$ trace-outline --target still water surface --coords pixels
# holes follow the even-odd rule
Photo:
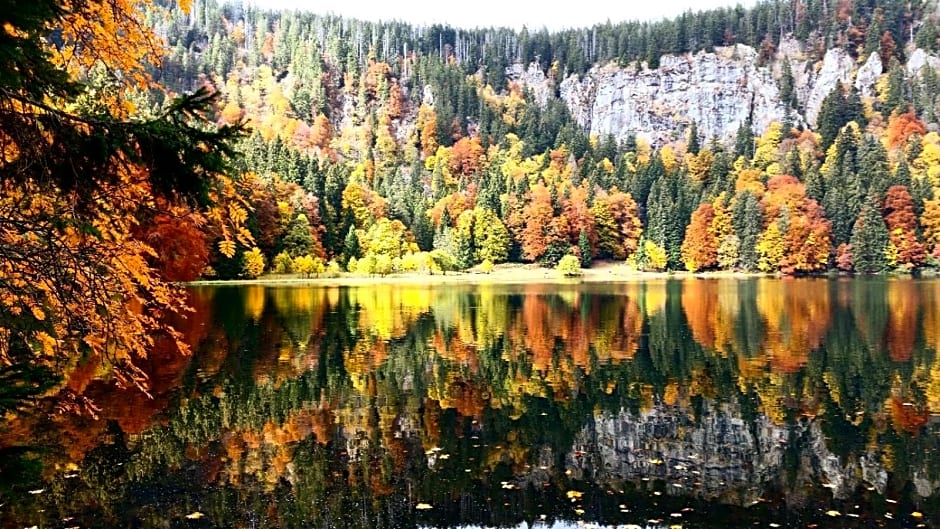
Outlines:
[[[334,287],[220,287],[191,289],[194,312],[181,326],[194,351],[190,357],[158,350],[149,361],[153,398],[111,386],[93,361],[69,367],[63,385],[74,394],[86,396],[99,408],[98,419],[67,413],[10,417],[0,434],[0,527],[301,527],[345,528],[637,526],[641,527],[933,527],[940,519],[940,280],[690,279],[623,284]]]

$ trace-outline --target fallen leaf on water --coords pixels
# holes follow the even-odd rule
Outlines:
[[[418,503],[415,508],[419,510],[426,510],[433,509],[431,505],[427,503]]]
[[[911,516],[915,518],[922,518],[923,516],[924,515],[920,512],[916,511],[911,513]]]
[[[583,515],[585,511],[582,509],[578,508],[577,510],[576,508],[574,512],[578,515]]]
[[[34,494],[32,495],[40,494],[46,491],[45,490],[44,488],[42,489],[36,489],[28,491],[29,494]]]
[[[202,512],[196,511],[185,516],[185,518],[195,520],[203,518],[205,516]]]
[[[566,492],[567,499],[568,498],[574,500],[581,498],[583,495],[583,493],[578,491],[572,490],[570,490]]]
[[[841,516],[841,513],[839,511],[835,510],[828,510],[830,511],[826,511],[825,515],[826,514],[831,517],[836,517]]]

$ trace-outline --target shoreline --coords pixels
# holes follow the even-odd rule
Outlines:
[[[582,269],[582,275],[577,277],[562,277],[553,268],[544,268],[537,265],[513,263],[497,265],[490,274],[472,270],[431,275],[422,273],[397,273],[381,276],[343,275],[339,277],[313,277],[305,278],[294,275],[268,275],[253,279],[211,280],[200,280],[183,283],[187,286],[237,286],[252,285],[275,286],[365,286],[390,284],[411,285],[485,284],[489,283],[510,284],[540,283],[544,284],[621,283],[678,278],[719,278],[746,279],[777,276],[773,274],[727,271],[695,272],[674,271],[670,272],[652,272],[640,271],[621,263],[602,262],[588,269]]]

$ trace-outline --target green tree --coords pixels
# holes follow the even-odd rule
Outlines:
[[[457,269],[457,259],[449,252],[442,249],[435,249],[430,252],[430,256],[433,261],[442,272],[445,273],[449,271],[453,271]]]
[[[578,247],[581,255],[580,262],[582,268],[589,268],[592,260],[590,240],[586,231],[583,227],[579,232]]]
[[[306,215],[300,213],[289,224],[282,242],[283,249],[292,257],[295,257],[310,254],[314,247],[314,242],[309,222]]]
[[[870,199],[863,207],[854,227],[851,238],[851,250],[853,267],[856,272],[864,274],[874,274],[883,272],[887,267],[886,253],[889,237],[887,228],[877,205]]]
[[[751,271],[757,269],[758,263],[757,245],[761,232],[762,214],[757,196],[750,192],[744,192],[736,198],[733,210],[732,223],[736,234],[739,240],[739,264],[742,269]]]
[[[350,226],[345,235],[343,246],[343,257],[348,265],[349,260],[353,258],[357,259],[361,257],[361,248],[358,234],[354,226]]]

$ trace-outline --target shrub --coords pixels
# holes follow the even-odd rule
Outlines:
[[[582,275],[580,259],[578,257],[569,254],[562,257],[559,261],[556,267],[556,271],[564,277],[577,277]]]

